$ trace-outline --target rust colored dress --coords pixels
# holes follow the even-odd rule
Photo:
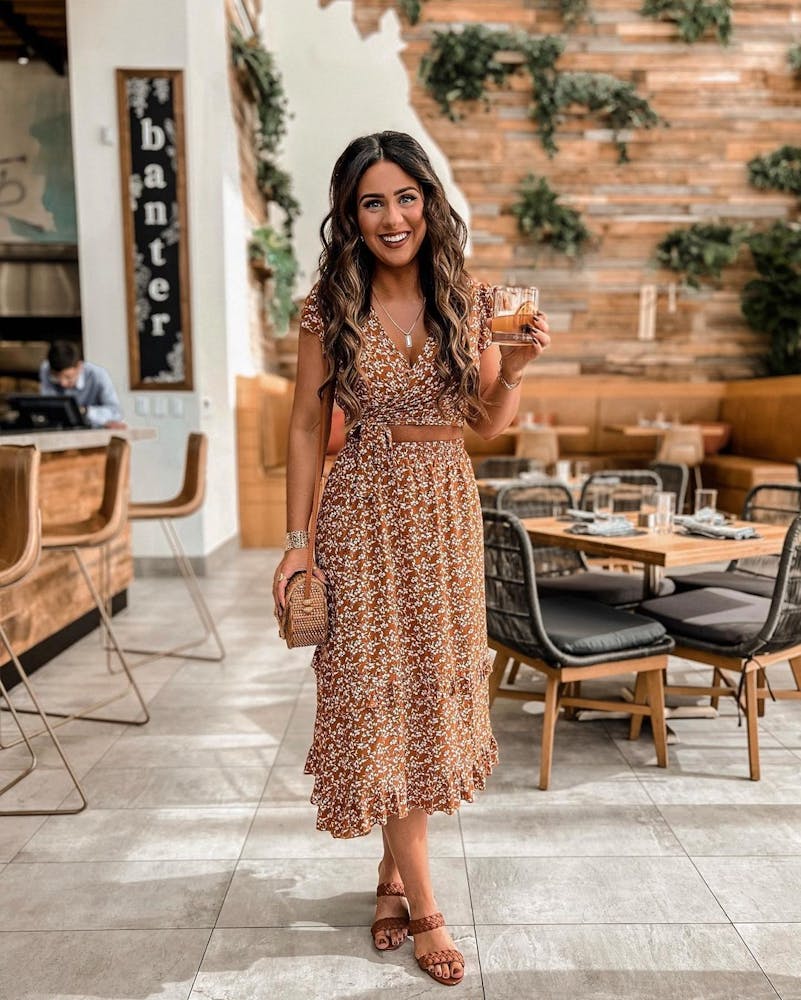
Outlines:
[[[329,580],[331,627],[328,640],[316,649],[312,663],[317,683],[317,706],[313,740],[304,771],[316,775],[311,802],[318,806],[317,827],[341,839],[363,835],[392,816],[405,817],[412,808],[453,813],[463,800],[470,801],[497,762],[497,746],[490,727],[487,679],[493,662],[486,642],[481,511],[474,475],[463,441],[392,442],[387,424],[463,424],[452,393],[445,396],[442,414],[434,403],[441,380],[434,367],[435,342],[431,337],[411,368],[372,310],[362,332],[362,418],[349,434],[327,480],[318,515],[316,558]],[[489,344],[490,290],[476,283],[469,325],[475,356]],[[301,328],[322,336],[316,285],[307,298],[301,318]]]

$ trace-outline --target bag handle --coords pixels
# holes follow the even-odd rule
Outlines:
[[[308,549],[306,571],[303,593],[304,599],[309,599],[311,595],[311,586],[315,553],[316,527],[327,445],[330,434],[334,397],[335,378],[332,378],[326,387],[321,400],[321,414],[317,456],[317,467],[318,473],[316,477],[312,504],[308,526]]]

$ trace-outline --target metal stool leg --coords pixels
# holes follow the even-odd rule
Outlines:
[[[8,652],[19,676],[20,680],[43,723],[45,729],[39,732],[47,732],[81,800],[80,806],[49,809],[0,810],[0,816],[62,815],[79,813],[88,806],[85,793],[79,780],[68,760],[58,739],[36,695],[3,627],[0,624],[0,639]],[[0,788],[0,796],[32,772],[37,767],[37,758],[30,741],[30,737],[25,733],[17,712],[4,686],[0,683],[0,692],[28,750],[31,760],[29,766],[13,779]]]

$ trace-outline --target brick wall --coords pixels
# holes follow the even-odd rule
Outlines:
[[[739,311],[739,291],[751,272],[747,250],[736,267],[726,271],[721,289],[679,294],[675,312],[668,311],[667,288],[673,273],[655,269],[651,260],[656,243],[671,228],[717,217],[756,222],[795,217],[795,198],[756,191],[747,183],[747,159],[801,139],[801,88],[791,75],[786,58],[788,47],[801,30],[798,0],[736,0],[731,44],[724,48],[712,38],[689,46],[678,39],[675,27],[638,16],[641,0],[590,0],[596,21],[567,34],[568,45],[558,64],[561,69],[612,73],[633,82],[671,128],[634,132],[629,141],[630,164],[618,165],[614,146],[593,117],[571,113],[556,135],[560,151],[550,160],[540,145],[528,115],[531,79],[522,71],[507,88],[491,92],[489,112],[481,105],[462,105],[463,119],[455,124],[445,118],[417,80],[419,64],[436,29],[473,22],[527,29],[534,33],[563,33],[555,2],[544,0],[427,0],[417,27],[402,22],[413,105],[428,131],[450,159],[456,181],[467,196],[472,209],[472,273],[492,283],[537,283],[555,332],[554,348],[537,368],[540,374],[619,373],[658,378],[729,379],[755,374],[766,341],[747,326]],[[548,252],[537,253],[518,233],[510,208],[520,181],[529,171],[544,175],[567,203],[580,210],[596,241],[579,266]],[[659,284],[656,340],[638,341],[639,287],[645,282]],[[364,35],[373,31],[393,0],[353,0],[354,21]]]

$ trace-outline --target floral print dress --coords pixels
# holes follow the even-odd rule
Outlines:
[[[317,708],[313,739],[304,770],[316,777],[311,801],[318,806],[317,827],[341,839],[363,835],[392,816],[405,817],[412,808],[451,813],[480,789],[497,761],[497,746],[490,727],[487,680],[493,661],[486,642],[481,512],[474,473],[462,440],[394,442],[388,424],[462,425],[453,392],[445,396],[441,413],[435,402],[441,379],[434,366],[435,341],[431,337],[411,367],[371,310],[363,331],[361,395],[364,409],[327,477],[317,521],[316,560],[328,576],[331,626],[327,641],[316,649],[312,663],[317,683]],[[489,344],[490,289],[476,283],[469,325],[475,356]],[[300,316],[302,329],[323,336],[315,285]]]

